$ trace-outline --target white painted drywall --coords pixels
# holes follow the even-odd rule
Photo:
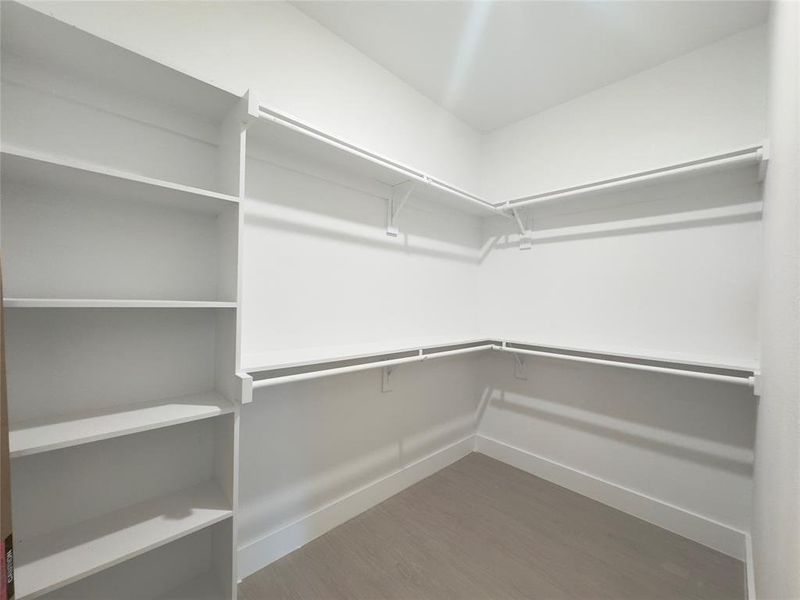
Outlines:
[[[473,337],[479,325],[474,296],[480,260],[481,226],[478,218],[431,207],[406,206],[400,218],[400,237],[386,236],[386,208],[363,182],[341,185],[264,162],[253,154],[248,162],[243,255],[243,361],[252,364],[287,359],[312,349],[325,354],[331,347],[419,343],[420,339]],[[243,407],[240,458],[240,548],[260,548],[258,541],[354,492],[474,433],[477,415],[477,357],[401,366],[393,370],[392,392],[382,393],[380,369],[256,391],[253,404]],[[305,533],[285,547],[268,549],[273,557],[309,539]]]
[[[765,188],[763,293],[761,311],[763,393],[759,403],[754,488],[754,508],[752,533],[756,587],[758,600],[800,598],[800,441],[800,38],[800,5],[793,2],[775,2],[772,7],[771,24],[771,51],[770,120],[771,162]]]
[[[752,364],[757,356],[757,313],[761,247],[760,190],[754,171],[746,169],[733,176],[713,176],[643,189],[592,196],[533,211],[534,248],[521,252],[511,224],[498,221],[486,226],[487,244],[494,244],[481,265],[482,331],[543,344]],[[728,385],[543,359],[528,360],[529,381],[515,380],[512,357],[503,354],[486,361],[487,404],[479,434],[715,522],[735,531],[749,529],[755,399],[746,389]],[[539,192],[757,143],[765,137],[765,30],[759,27],[540,114],[489,137],[486,156],[490,187],[504,196]],[[741,556],[737,548],[719,545]]]
[[[386,202],[361,192],[251,159],[248,163],[243,266],[243,314],[242,349],[244,364],[262,364],[256,357],[279,351],[285,356],[301,349],[338,347],[368,344],[402,344],[405,339],[412,345],[424,339],[466,339],[476,334],[478,323],[477,305],[474,301],[480,258],[481,224],[478,218],[440,209],[407,207],[398,221],[402,232],[397,239],[386,235]]]
[[[491,199],[499,201],[604,179],[727,151],[737,147],[760,143],[766,135],[766,28],[762,26],[728,37],[718,42],[540,113],[489,135],[484,139],[482,191]]]
[[[240,477],[240,548],[245,547],[310,514],[472,434],[476,426],[478,402],[478,358],[455,358],[398,367],[394,372],[391,392],[381,393],[381,370],[372,370],[256,390],[253,403],[242,408]],[[298,545],[310,539],[302,532],[313,527],[301,523],[296,532]],[[297,547],[290,544],[287,548],[269,550],[274,556]],[[375,500],[358,500],[361,510],[368,508]]]
[[[250,87],[267,104],[291,114],[322,130],[466,189],[476,189],[480,138],[474,130],[295,8],[285,2],[126,2],[25,2],[27,4],[109,40],[240,94]]]

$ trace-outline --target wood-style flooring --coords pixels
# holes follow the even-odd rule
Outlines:
[[[240,600],[315,599],[338,600],[421,599],[561,599],[692,600],[745,598],[743,563],[713,550],[475,452],[342,525],[243,580],[238,591]]]

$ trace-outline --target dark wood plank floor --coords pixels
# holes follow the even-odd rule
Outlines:
[[[362,514],[242,581],[239,592],[241,600],[310,599],[363,600],[392,599],[586,599],[669,600],[744,599],[744,565],[739,561],[480,454],[472,454]]]

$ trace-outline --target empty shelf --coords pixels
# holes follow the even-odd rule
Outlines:
[[[154,402],[140,403],[74,415],[69,415],[45,419],[34,419],[11,425],[9,434],[10,454],[12,458],[73,446],[212,417],[232,412],[234,406],[214,392],[209,392],[167,399]]]
[[[16,588],[18,600],[34,598],[172,541],[223,520],[232,514],[228,500],[215,482],[207,482],[200,485],[116,511],[63,529],[18,542],[17,547]]]
[[[4,304],[5,308],[237,308],[237,302],[219,301],[160,300],[120,299],[75,299],[53,298],[4,298]]]
[[[56,188],[63,194],[74,194],[119,198],[150,202],[176,208],[209,212],[217,214],[238,204],[238,198],[229,195],[98,166],[85,164],[65,158],[48,156],[40,153],[4,147],[2,153],[2,183],[11,182]]]

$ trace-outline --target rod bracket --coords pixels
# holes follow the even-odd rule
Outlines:
[[[513,353],[515,367],[514,370],[514,378],[521,380],[528,380],[527,367],[525,360],[518,353]]]
[[[394,366],[386,366],[382,368],[382,387],[381,389],[382,393],[392,392],[392,377],[394,370]]]
[[[399,234],[399,229],[397,226],[397,219],[401,211],[409,199],[417,181],[409,180],[391,187],[390,197],[387,201],[387,218],[386,235],[396,238]]]
[[[519,246],[519,250],[529,250],[532,246],[532,242],[529,229],[530,229],[529,220],[530,220],[527,215],[523,216],[517,208],[511,208],[510,211],[512,216],[516,223],[520,233]]]

